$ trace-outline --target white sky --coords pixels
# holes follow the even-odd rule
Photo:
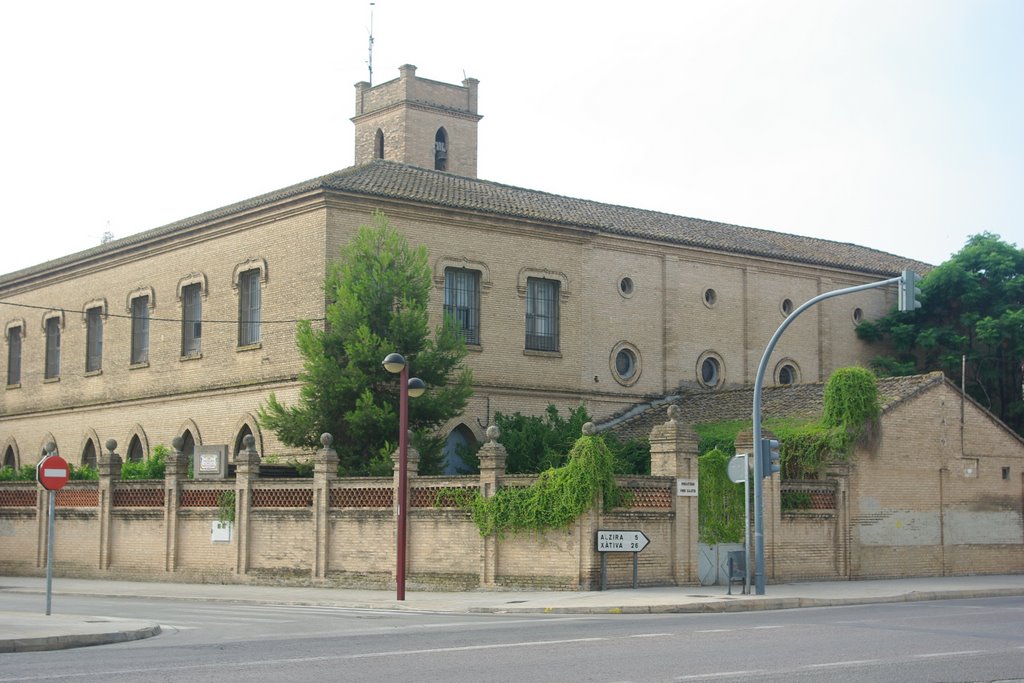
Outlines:
[[[374,12],[374,84],[397,78],[399,64],[413,63],[422,77],[457,83],[466,75],[480,79],[479,176],[484,179],[588,199],[856,243],[938,264],[960,248],[968,236],[986,229],[1022,246],[1024,238],[1024,3],[1017,0],[821,0],[624,2],[377,1]],[[366,79],[369,2],[181,0],[171,3],[56,0],[0,4],[0,190],[3,199],[0,274],[99,244],[105,230],[122,237],[349,166],[353,159],[353,83]]]

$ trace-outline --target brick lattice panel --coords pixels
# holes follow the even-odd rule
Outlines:
[[[99,503],[99,498],[98,491],[94,489],[63,489],[56,492],[55,503],[55,507],[96,507]]]
[[[254,489],[252,493],[252,508],[305,508],[312,507],[313,499],[313,491],[309,489]]]
[[[670,509],[672,506],[672,491],[665,487],[629,486],[621,487],[622,492],[631,498],[628,508],[647,508]]]
[[[140,489],[130,488],[128,489],[114,489],[112,499],[113,503],[113,507],[164,507],[164,489]]]
[[[179,491],[179,507],[184,508],[215,508],[219,507],[218,497],[226,491],[202,489],[183,489]]]
[[[809,492],[811,499],[811,505],[810,509],[817,510],[835,510],[835,492],[832,490],[814,490]]]
[[[330,508],[393,508],[394,497],[392,488],[377,487],[379,488],[331,488],[329,499]]]
[[[36,503],[36,491],[32,490],[0,490],[0,507],[35,507]]]
[[[475,487],[419,487],[410,490],[410,508],[431,508],[435,507],[448,508],[459,508],[453,496],[449,494],[439,496],[438,494],[446,490],[474,491],[479,489]]]

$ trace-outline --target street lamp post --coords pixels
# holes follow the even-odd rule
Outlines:
[[[400,415],[399,436],[399,476],[398,511],[396,585],[396,599],[401,601],[405,600],[405,570],[406,566],[408,485],[407,480],[408,446],[408,397],[419,397],[425,390],[425,383],[419,378],[409,378],[408,364],[401,354],[391,353],[384,360],[382,364],[388,372],[400,374],[400,394],[399,411]]]

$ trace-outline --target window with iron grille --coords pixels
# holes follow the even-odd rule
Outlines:
[[[150,322],[149,309],[149,296],[138,296],[132,300],[131,310],[132,322],[131,364],[139,364],[148,362],[149,336],[149,326]]]
[[[455,268],[445,268],[444,313],[449,323],[456,326],[460,331],[467,344],[480,345],[480,271]]]
[[[559,310],[558,301],[560,284],[558,281],[539,278],[527,278],[526,316],[526,349],[559,352]]]
[[[260,332],[261,310],[260,272],[257,268],[241,273],[239,277],[239,333],[238,342],[239,346],[257,345],[261,340]]]
[[[183,321],[182,334],[182,343],[181,356],[192,356],[201,354],[201,285],[197,283],[185,286],[182,290],[182,317]]]
[[[45,331],[46,329],[46,345],[44,378],[48,379],[60,377],[60,343],[61,341],[60,318],[56,317],[51,317],[46,320]]]
[[[7,380],[7,385],[15,385],[20,384],[21,378],[21,334],[22,330],[20,326],[16,326],[8,329],[7,333],[8,351]]]
[[[87,309],[86,314],[87,337],[86,342],[86,372],[96,372],[102,369],[103,324],[101,307]]]

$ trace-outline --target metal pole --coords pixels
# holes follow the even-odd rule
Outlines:
[[[400,419],[398,516],[397,544],[396,599],[400,601],[405,601],[406,540],[407,530],[407,506],[408,500],[407,489],[408,421],[408,382],[409,376],[408,363],[402,369],[400,375]]]
[[[744,498],[745,504],[744,527],[745,569],[744,573],[744,594],[749,595],[751,584],[750,574],[751,560],[750,526],[749,522],[750,514],[750,453],[743,454],[744,460],[744,470],[746,474],[744,482]]]
[[[638,552],[632,553],[633,557],[633,589],[638,589]]]
[[[45,613],[48,617],[51,613],[52,580],[53,568],[54,538],[55,523],[54,525],[55,509],[55,491],[50,489],[49,494],[48,519],[47,544],[46,592],[46,611]]]
[[[764,595],[764,561],[762,459],[761,393],[765,371],[772,352],[784,331],[800,314],[812,306],[826,299],[838,296],[901,282],[903,276],[899,276],[881,281],[837,290],[818,295],[801,305],[788,316],[776,331],[769,342],[760,361],[755,379],[752,414],[753,424],[754,458],[754,506],[755,528],[754,536],[756,560],[756,595]]]

